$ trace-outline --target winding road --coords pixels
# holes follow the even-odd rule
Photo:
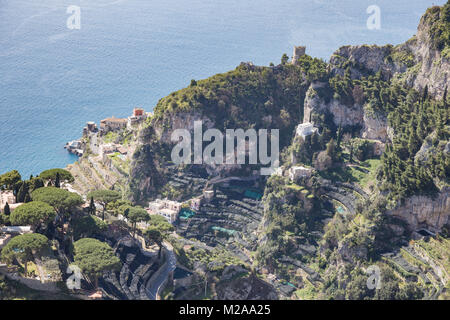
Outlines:
[[[173,251],[173,247],[168,243],[165,242],[164,245],[167,255],[167,262],[164,267],[164,268],[152,283],[148,282],[146,287],[147,295],[150,300],[157,300],[157,295],[160,290],[162,286],[169,276],[171,272],[175,270],[176,266],[176,257]]]

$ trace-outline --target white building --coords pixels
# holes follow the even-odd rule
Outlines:
[[[181,209],[181,203],[174,201],[166,199],[162,200],[161,199],[157,199],[157,200],[150,202],[149,201],[149,206],[146,211],[150,214],[157,214],[162,216],[167,219],[170,223],[174,223],[177,219],[179,213]]]
[[[148,115],[143,108],[134,108],[133,110],[133,114],[127,118],[127,127],[130,131],[132,128],[132,127],[140,123],[148,117]]]
[[[214,198],[214,194],[215,194],[214,190],[206,190],[204,191],[203,192],[203,198],[206,199],[204,200],[208,202],[210,201]]]
[[[310,177],[312,173],[313,169],[304,167],[302,166],[294,166],[289,169],[289,177],[291,181],[294,181],[298,179],[299,178],[306,177]]]
[[[308,136],[314,134],[312,133],[318,132],[318,128],[314,127],[312,123],[307,122],[305,123],[299,124],[296,129],[296,136],[300,136],[304,139]]]

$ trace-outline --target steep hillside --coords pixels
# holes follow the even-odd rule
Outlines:
[[[263,67],[244,62],[232,71],[199,81],[192,80],[189,86],[160,100],[132,143],[134,152],[125,177],[129,183],[129,196],[137,203],[143,204],[150,199],[162,197],[185,201],[201,195],[208,187],[213,195],[194,215],[177,224],[181,248],[187,246],[183,237],[202,242],[200,248],[214,246],[224,249],[245,267],[245,274],[251,271],[246,288],[261,287],[253,272],[272,285],[263,289],[270,297],[275,287],[280,297],[342,299],[434,299],[448,296],[448,267],[443,252],[447,252],[450,208],[450,116],[448,90],[450,66],[450,3],[440,7],[431,7],[422,18],[415,36],[402,45],[366,45],[341,47],[331,57],[329,63],[302,54],[289,63],[284,55],[280,65]],[[204,129],[280,129],[281,169],[269,177],[258,176],[260,165],[174,165],[170,158],[174,144],[170,135],[177,129],[194,130],[194,121],[202,120]],[[214,261],[196,261],[191,251],[191,265],[210,271],[209,276],[217,280],[219,296],[234,296],[235,292],[221,288]],[[381,273],[384,285],[375,290],[366,287],[367,273],[375,268]],[[295,133],[301,122],[313,124],[314,133],[303,136]],[[221,263],[221,273],[227,264]]]

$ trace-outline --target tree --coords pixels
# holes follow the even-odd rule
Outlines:
[[[314,166],[317,170],[321,171],[329,169],[331,167],[333,162],[331,157],[328,155],[327,151],[321,151],[318,155],[314,164]]]
[[[0,175],[0,188],[13,189],[16,184],[20,181],[21,181],[21,177],[20,173],[16,170],[13,170]]]
[[[12,213],[11,212],[8,202],[6,202],[6,203],[3,210],[4,211],[4,215],[8,216]]]
[[[131,207],[129,210],[127,218],[132,223],[133,229],[133,234],[135,234],[136,230],[136,226],[137,222],[146,221],[150,220],[149,219],[149,215],[146,210],[140,207]]]
[[[55,187],[60,188],[60,175],[58,171],[56,174],[55,183]]]
[[[164,236],[171,232],[175,230],[174,226],[168,222],[165,218],[159,215],[151,215],[150,218],[149,222],[150,228],[153,228],[159,230],[163,235]]]
[[[159,248],[158,255],[158,259],[160,259],[161,253],[162,248],[163,236],[160,231],[152,227],[146,230],[145,234],[149,241],[153,242],[157,244]]]
[[[288,61],[289,58],[287,54],[285,52],[282,56],[281,60],[281,64],[284,65],[286,65]]]
[[[22,181],[21,185],[16,195],[16,200],[18,203],[22,203],[25,202],[26,195],[27,195],[29,191],[27,182],[26,181]]]
[[[71,224],[72,228],[73,234],[74,239],[77,240],[81,238],[88,238],[94,236],[103,232],[107,229],[107,224],[97,217],[90,215],[80,217],[72,220]]]
[[[11,215],[10,220],[12,225],[30,225],[35,228],[42,224],[48,225],[55,217],[55,210],[51,206],[46,203],[39,201],[33,201],[21,205],[14,210]]]
[[[31,202],[32,200],[29,193],[30,192],[26,193],[25,197],[23,202],[26,203]]]
[[[74,178],[70,172],[66,170],[57,168],[58,169],[54,169],[46,170],[40,173],[39,177],[43,179],[45,181],[50,181],[54,183],[56,180],[58,174],[61,181],[73,182]]]
[[[345,147],[346,146],[348,149],[350,154],[349,158],[349,162],[351,163],[353,159],[353,150],[352,135],[349,133],[345,133],[343,136],[342,141]]]
[[[88,209],[88,213],[91,215],[95,216],[96,214],[96,209],[93,197],[91,196],[90,200],[90,204]]]
[[[67,190],[54,187],[44,187],[36,190],[32,192],[31,196],[34,201],[41,201],[47,203],[55,209],[57,213],[60,218],[64,218],[68,212],[73,209],[73,208],[82,204],[83,200],[80,195],[70,192]]]
[[[30,234],[25,234],[17,236],[11,239],[8,243],[2,250],[1,254],[3,260],[9,263],[13,263],[15,260],[20,261],[24,264],[25,274],[27,273],[27,265],[28,261],[32,260],[35,255],[40,255],[44,249],[48,247],[48,239],[43,235],[35,233]]]
[[[45,186],[43,181],[42,178],[37,177],[30,180],[30,189],[29,191],[31,192],[39,188],[41,188]]]
[[[109,203],[120,199],[121,198],[121,194],[117,191],[113,190],[108,190],[104,189],[106,190],[99,190],[93,191],[88,194],[88,197],[92,197],[95,201],[97,201],[102,205],[103,209],[102,216],[102,220],[104,220],[106,207]]]
[[[82,272],[89,276],[95,282],[95,288],[98,288],[98,278],[106,271],[115,271],[120,269],[121,265],[121,261],[114,253],[113,249],[108,244],[92,238],[84,238],[74,242],[74,263],[80,268]]]
[[[124,208],[133,206],[132,205],[131,202],[127,200],[122,200],[121,199],[108,203],[106,209],[108,212],[112,212],[115,216],[118,216],[120,214],[124,215]]]
[[[332,138],[328,143],[326,147],[326,152],[329,157],[330,157],[333,162],[337,160],[337,149],[336,142]]]

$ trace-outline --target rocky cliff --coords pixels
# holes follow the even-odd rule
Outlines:
[[[388,214],[401,219],[406,222],[410,230],[417,230],[421,228],[428,228],[433,231],[440,231],[443,227],[449,223],[450,209],[450,198],[449,196],[450,188],[447,187],[442,190],[435,198],[423,196],[414,196],[406,199],[404,203],[400,205],[396,208],[387,212]]]

